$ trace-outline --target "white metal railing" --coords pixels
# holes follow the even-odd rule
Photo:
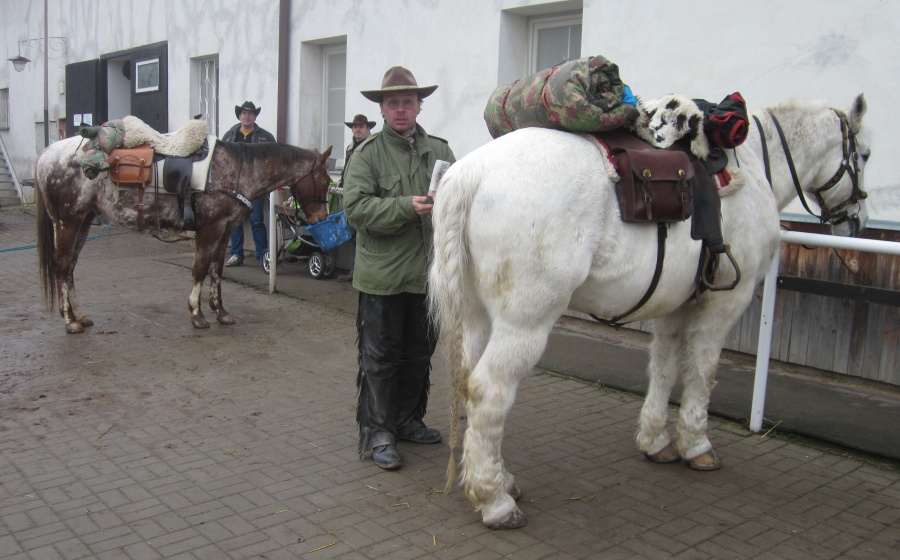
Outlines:
[[[751,407],[750,430],[758,433],[762,427],[770,355],[778,272],[780,263],[780,248],[765,279],[760,322],[753,395]],[[851,250],[900,256],[900,243],[880,240],[872,240],[801,232],[781,231],[781,241],[785,243],[799,244]]]

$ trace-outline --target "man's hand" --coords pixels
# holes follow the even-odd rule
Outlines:
[[[429,197],[425,196],[413,196],[413,206],[414,210],[417,215],[426,215],[432,212],[433,204],[428,203]]]

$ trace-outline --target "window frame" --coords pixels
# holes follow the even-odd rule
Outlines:
[[[536,68],[538,53],[538,36],[540,31],[544,29],[567,27],[571,27],[577,25],[583,28],[583,17],[582,12],[567,12],[565,13],[530,17],[528,21],[528,49],[527,70],[526,74],[531,75],[545,68]],[[581,45],[579,45],[579,58],[580,56]]]
[[[346,110],[347,56],[347,47],[345,42],[322,46],[322,111],[323,118],[321,135],[322,139],[321,144],[323,148],[332,145],[332,157],[337,167],[342,167],[346,135],[343,129],[338,143],[329,141],[329,129],[334,125],[340,124],[340,127],[345,128],[344,121],[344,114]],[[330,112],[330,92],[339,88],[333,88],[330,73],[330,58],[338,55],[343,55],[344,59],[343,96],[341,110],[334,113],[340,115],[339,120],[334,122],[328,120]]]

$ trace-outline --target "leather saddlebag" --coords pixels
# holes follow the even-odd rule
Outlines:
[[[110,166],[109,171],[111,180],[117,185],[137,185],[144,186],[150,183],[154,153],[153,149],[148,143],[134,148],[112,150],[109,155]]]
[[[690,218],[692,213],[691,184],[695,172],[688,155],[680,151],[652,149],[648,150],[616,148],[611,151],[621,179],[615,186],[622,220],[626,222],[679,222]]]

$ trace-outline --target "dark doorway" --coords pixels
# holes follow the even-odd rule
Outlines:
[[[67,64],[65,72],[66,86],[66,125],[67,135],[74,135],[78,133],[79,126],[83,121],[96,126],[106,120],[104,105],[105,95],[105,87],[101,87],[100,60],[96,59]]]

